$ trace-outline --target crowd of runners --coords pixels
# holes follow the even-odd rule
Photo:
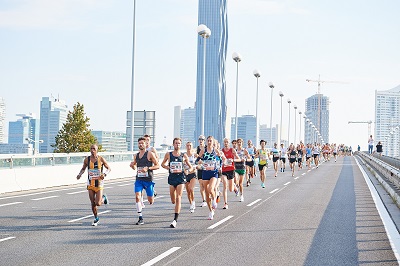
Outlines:
[[[190,206],[189,210],[192,214],[196,210],[195,193],[195,184],[199,182],[199,191],[202,201],[199,206],[209,208],[208,220],[212,220],[219,203],[223,198],[223,209],[228,209],[228,192],[232,192],[240,202],[244,202],[244,186],[249,187],[258,173],[262,190],[266,187],[266,169],[271,161],[273,169],[274,177],[278,177],[278,172],[285,172],[287,161],[293,177],[296,171],[304,168],[311,169],[313,163],[317,169],[321,160],[326,161],[334,160],[336,162],[338,156],[345,156],[352,155],[352,148],[341,144],[305,144],[301,142],[297,145],[291,144],[287,147],[274,143],[273,148],[269,150],[266,147],[266,141],[260,140],[258,149],[249,139],[246,146],[243,139],[239,138],[231,141],[226,137],[223,141],[223,146],[212,136],[199,136],[197,149],[192,142],[185,143],[185,148],[182,148],[182,139],[174,138],[172,151],[166,153],[161,162],[155,148],[150,146],[150,136],[146,135],[138,139],[139,152],[135,156],[129,167],[136,171],[136,178],[134,186],[136,206],[138,217],[137,225],[144,225],[143,212],[145,206],[142,192],[146,190],[147,200],[150,205],[154,203],[154,199],[157,194],[154,188],[153,171],[162,167],[168,171],[168,182],[171,202],[175,205],[174,212],[174,218],[169,227],[176,228],[181,208],[183,194],[185,190]],[[105,159],[97,154],[97,146],[92,144],[90,156],[86,158],[77,179],[88,169],[88,175],[87,186],[94,216],[93,226],[97,225],[99,221],[97,213],[97,207],[108,202],[108,198],[103,192],[103,180],[111,170]],[[222,182],[222,191],[219,190]],[[102,173],[105,166],[106,171]]]

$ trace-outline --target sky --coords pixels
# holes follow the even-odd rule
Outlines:
[[[228,0],[228,47],[226,67],[227,103],[231,117],[235,114],[236,63],[231,59],[234,52],[240,53],[243,58],[239,65],[238,116],[256,113],[256,79],[252,73],[256,69],[260,71],[258,113],[260,124],[269,124],[271,93],[268,83],[273,82],[275,86],[273,93],[273,125],[280,122],[280,102],[279,91],[284,92],[283,125],[288,124],[288,109],[287,98],[291,98],[291,138],[294,137],[293,104],[297,105],[300,112],[305,110],[305,99],[316,93],[318,88],[316,82],[306,82],[306,79],[330,81],[322,84],[321,93],[330,98],[330,142],[342,143],[367,150],[368,124],[348,124],[348,121],[375,121],[375,91],[392,89],[400,84],[400,15],[400,0],[338,0],[334,1],[304,0]],[[6,140],[8,122],[17,120],[16,114],[33,112],[39,116],[40,98],[53,96],[65,101],[70,109],[78,102],[83,104],[93,130],[125,131],[126,121],[126,111],[130,110],[131,90],[133,0],[0,0],[0,96],[6,100]],[[134,110],[156,110],[156,148],[160,145],[165,137],[168,143],[173,140],[173,106],[194,107],[196,85],[198,0],[136,0],[136,20]],[[297,137],[299,130],[299,117],[297,117]]]

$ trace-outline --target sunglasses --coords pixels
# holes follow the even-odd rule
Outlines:
[[[204,141],[206,139],[200,138],[197,140],[203,140]]]

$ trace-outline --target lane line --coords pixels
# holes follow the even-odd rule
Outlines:
[[[302,176],[303,176],[307,173],[303,173]]]
[[[89,215],[79,218],[68,221],[70,223],[71,223],[85,219],[92,217],[93,217],[93,214]],[[98,214],[102,214],[107,213],[112,211],[110,210],[105,210],[107,211],[99,212],[98,213]]]
[[[9,240],[16,238],[17,237],[8,237],[6,238],[0,239],[0,243],[1,242]]]
[[[291,183],[290,181],[286,183],[283,185],[286,186]]]
[[[275,189],[268,193],[272,194],[279,190],[278,188],[276,189]]]
[[[299,176],[298,176],[294,178],[296,180],[301,177]]]
[[[232,214],[231,216],[228,216],[220,221],[207,228],[208,229],[213,229],[218,226],[222,224],[232,218],[233,218]]]
[[[256,203],[262,200],[260,199],[258,199],[256,200],[251,203],[247,205],[246,206],[250,207]]]
[[[133,184],[128,183],[126,184],[116,185],[120,187],[129,186]]]
[[[0,207],[12,205],[19,204],[24,203],[22,202],[12,202],[14,203],[1,204]]]
[[[55,195],[46,197],[32,199],[30,200],[36,201],[48,199],[52,198],[56,198],[60,196],[57,195]]]
[[[180,249],[182,247],[174,247],[156,257],[149,261],[144,264],[141,265],[143,266],[149,266],[153,265],[162,259],[166,257]]]
[[[86,190],[82,190],[84,191],[79,191],[67,193],[65,194],[72,195],[82,193],[84,193],[88,191]]]

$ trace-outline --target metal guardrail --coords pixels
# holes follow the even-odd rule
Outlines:
[[[395,158],[384,156],[380,156],[375,154],[373,155],[363,152],[356,152],[356,155],[358,155],[363,158],[366,162],[370,164],[382,175],[391,183],[398,189],[400,189],[400,169],[399,171],[400,160],[399,160]]]
[[[85,158],[91,154],[88,152],[84,152],[80,153],[46,153],[33,155],[19,154],[0,154],[0,171],[3,169],[10,169],[17,168],[49,166],[63,165],[76,164],[82,164]],[[138,151],[132,152],[126,151],[128,152],[98,152],[103,157],[109,162],[115,162],[132,161],[134,155]],[[158,151],[159,157],[163,158],[166,151]]]

